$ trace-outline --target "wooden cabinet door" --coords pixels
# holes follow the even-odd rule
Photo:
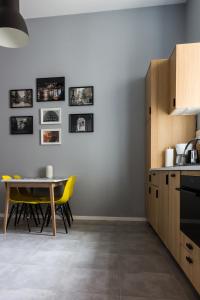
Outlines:
[[[175,49],[172,54],[169,60],[170,60],[170,102],[169,100],[170,108],[170,112],[172,112],[176,107],[176,49]]]
[[[166,246],[168,247],[169,231],[169,173],[167,172],[160,172],[159,181],[159,193],[158,212],[158,233],[160,237]]]
[[[149,206],[150,216],[150,223],[155,231],[158,232],[158,209],[159,195],[159,191],[158,187],[151,185],[151,194]]]
[[[199,99],[200,91],[200,80],[199,76],[200,70],[200,43],[191,43],[189,44],[183,44],[177,45],[170,59],[170,112],[173,112],[178,115],[181,114],[197,114],[200,110],[200,97]]]
[[[178,263],[180,260],[180,192],[175,189],[180,187],[180,172],[176,171],[178,172],[169,172],[169,249],[174,257],[177,261]]]

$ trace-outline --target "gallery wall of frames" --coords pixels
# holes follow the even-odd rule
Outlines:
[[[45,106],[39,109],[41,127],[39,132],[41,145],[58,145],[62,143],[62,131],[60,127],[62,123],[62,109],[58,106],[59,101],[65,101],[66,94],[65,85],[65,77],[53,77],[49,78],[36,78],[36,102],[40,102],[40,104],[53,102],[56,106],[54,108]],[[72,107],[90,106],[94,104],[94,86],[83,86],[81,87],[69,87],[68,100],[68,105]],[[89,133],[94,131],[94,118],[93,113],[74,113],[68,115],[68,131],[71,133]],[[12,109],[33,108],[34,103],[33,94],[33,89],[18,89],[9,91],[10,108]],[[34,116],[28,115],[25,115],[10,116],[10,135],[34,134],[33,129]],[[43,128],[43,126],[48,126],[48,128]],[[67,119],[67,116],[63,117]]]

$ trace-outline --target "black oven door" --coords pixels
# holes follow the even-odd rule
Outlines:
[[[186,184],[182,185],[180,189],[180,228],[182,232],[198,245],[200,246],[200,178],[198,177],[195,178],[190,176],[182,176],[185,177],[189,177],[184,179],[185,182],[186,180]],[[194,184],[189,184],[189,183],[193,183]],[[195,183],[196,180],[196,185]]]

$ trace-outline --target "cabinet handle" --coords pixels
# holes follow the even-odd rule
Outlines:
[[[186,243],[186,247],[190,250],[193,250],[193,248],[192,244],[188,243]]]
[[[151,115],[151,107],[149,107],[149,115]]]
[[[186,255],[186,259],[189,264],[193,264],[193,261],[191,257],[187,256]]]
[[[173,98],[173,107],[177,106],[176,105],[176,100],[177,99]]]
[[[156,190],[156,198],[158,198],[158,190]]]
[[[169,175],[167,173],[166,178],[166,185],[170,184],[169,183]]]
[[[151,174],[154,176],[156,176],[156,173]]]
[[[176,177],[176,174],[171,174],[172,179],[173,178]]]

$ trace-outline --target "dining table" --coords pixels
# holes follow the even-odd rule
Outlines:
[[[55,201],[55,197],[54,193],[55,187],[57,187],[62,185],[68,180],[67,176],[62,178],[51,178],[53,179],[45,178],[29,178],[13,179],[9,179],[1,180],[2,183],[5,183],[6,190],[5,205],[4,211],[3,232],[6,233],[7,231],[7,225],[9,209],[9,205],[11,200],[10,198],[10,194],[11,188],[31,188],[38,189],[45,188],[49,190],[49,193],[51,208],[52,232],[53,236],[57,235],[56,234],[56,228]]]

